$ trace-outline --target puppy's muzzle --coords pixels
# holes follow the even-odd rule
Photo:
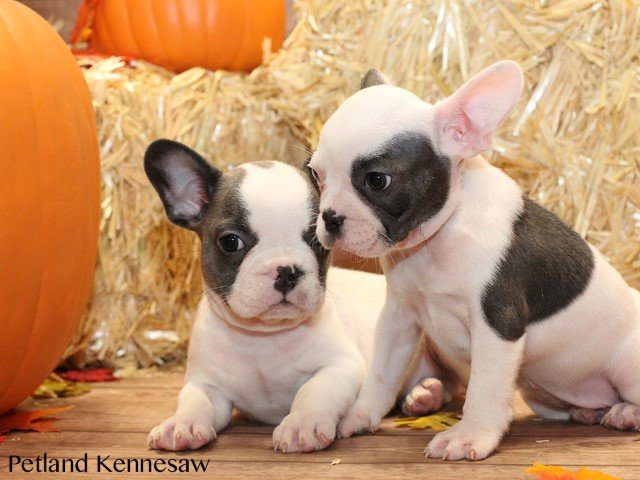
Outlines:
[[[280,266],[276,268],[277,276],[273,287],[284,295],[294,289],[304,272],[299,267],[294,265],[293,268],[290,266]]]
[[[325,228],[328,233],[334,238],[338,236],[345,219],[344,215],[337,215],[333,209],[325,209],[322,214],[322,218],[325,224]]]

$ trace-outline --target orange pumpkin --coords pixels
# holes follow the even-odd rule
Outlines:
[[[0,414],[12,408],[34,391],[60,359],[75,331],[86,307],[92,285],[97,249],[100,183],[98,148],[94,115],[88,88],[71,52],[52,27],[28,7],[12,0],[1,0],[0,5],[0,365]]]
[[[263,38],[271,38],[273,52],[280,48],[284,38],[286,17],[284,0],[85,0],[79,11],[78,20],[71,41],[88,40],[90,51],[106,54],[141,58],[174,71],[183,71],[192,67],[199,66],[214,70],[218,69],[248,71],[261,64]]]

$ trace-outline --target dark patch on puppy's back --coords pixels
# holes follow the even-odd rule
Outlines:
[[[356,159],[351,169],[351,180],[355,189],[366,204],[370,207],[385,229],[386,240],[397,243],[405,239],[409,232],[438,213],[446,203],[450,186],[450,159],[437,153],[428,137],[419,132],[408,132],[393,137],[373,153]],[[371,172],[382,172],[392,176],[392,184],[385,191],[370,191],[366,185],[366,175]]]
[[[585,240],[552,213],[525,197],[523,209],[513,226],[513,237],[510,245],[500,263],[493,279],[485,289],[482,300],[482,307],[487,322],[504,339],[514,341],[523,336],[526,325],[543,320],[569,306],[586,288],[592,276],[594,265],[593,253]]]
[[[240,194],[240,188],[247,172],[242,168],[237,168],[221,178],[216,194],[203,222],[202,237],[203,252],[202,257],[202,269],[204,278],[208,288],[223,296],[228,295],[235,281],[239,269],[245,256],[258,242],[258,237],[251,229],[248,219],[249,214]],[[239,235],[245,244],[245,248],[238,252],[224,252],[218,245],[218,237],[229,230]]]

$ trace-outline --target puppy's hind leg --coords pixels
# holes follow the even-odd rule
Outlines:
[[[602,419],[601,424],[607,427],[622,430],[640,430],[640,324],[638,328],[618,351],[609,368],[609,378],[618,391],[624,401],[612,406]]]
[[[605,416],[610,410],[609,408],[597,409],[591,409],[575,407],[571,407],[569,411],[570,419],[575,422],[580,423],[587,425],[593,425],[600,424]]]
[[[412,416],[423,415],[440,410],[445,402],[448,401],[444,386],[439,379],[432,377],[426,377],[416,384],[404,398],[402,405],[402,413],[406,416]],[[448,396],[449,401],[452,397]]]
[[[520,392],[524,401],[531,410],[540,417],[548,420],[565,421],[569,420],[587,425],[595,425],[600,423],[609,410],[609,408],[597,409],[586,408],[566,405],[558,399],[543,391],[532,391],[525,388],[521,388]]]
[[[521,383],[519,391],[523,400],[526,404],[535,414],[544,419],[560,421],[566,421],[570,419],[569,406],[563,402],[552,396],[542,389],[537,388],[531,389],[530,383],[525,381]]]
[[[431,357],[423,338],[415,358],[409,371],[409,374],[399,397],[399,401],[403,415],[408,416],[413,416],[422,415],[437,411],[442,408],[443,404],[451,400],[451,395],[446,391],[442,382],[439,378],[441,374],[437,366]]]

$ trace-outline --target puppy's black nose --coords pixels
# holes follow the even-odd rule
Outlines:
[[[278,275],[274,284],[274,288],[284,294],[294,289],[300,277],[302,276],[303,272],[301,269],[296,266],[292,267],[288,266],[279,266],[276,270]]]
[[[343,223],[345,218],[343,215],[337,215],[335,211],[331,209],[323,210],[322,217],[327,231],[334,236],[338,234]]]

